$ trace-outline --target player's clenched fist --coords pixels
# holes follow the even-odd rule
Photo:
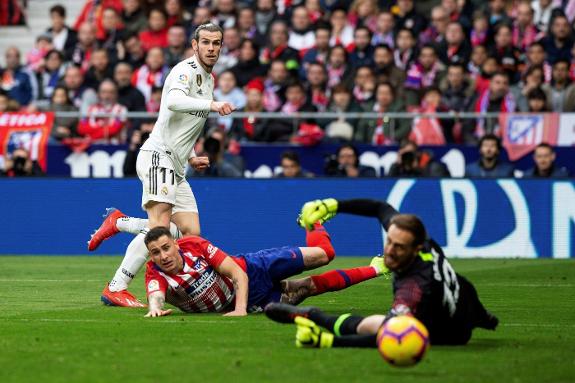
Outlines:
[[[228,102],[224,102],[212,101],[211,106],[211,111],[216,112],[217,112],[222,116],[228,115],[232,113],[235,109],[235,108],[232,104]]]
[[[190,166],[196,171],[200,171],[204,170],[210,166],[210,162],[208,157],[203,156],[201,157],[192,157],[189,161]]]
[[[311,201],[304,204],[300,214],[299,222],[302,227],[309,229],[313,229],[313,224],[319,221],[322,223],[331,218],[337,213],[338,203],[336,199],[330,198],[328,199]]]

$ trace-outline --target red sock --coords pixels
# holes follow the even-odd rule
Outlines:
[[[370,266],[361,267],[342,270],[340,269],[334,270],[318,275],[311,276],[316,288],[316,295],[319,294],[330,291],[336,291],[341,290],[353,285],[373,278],[377,276],[376,270]]]
[[[335,251],[331,243],[329,235],[323,226],[319,223],[315,223],[313,231],[306,231],[306,243],[308,247],[319,247],[323,249],[326,253],[330,262],[335,256]]]

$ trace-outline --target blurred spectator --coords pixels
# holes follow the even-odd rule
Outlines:
[[[9,112],[15,112],[19,110],[20,106],[17,101],[14,100],[9,97],[4,91],[0,90],[0,113]]]
[[[506,0],[489,0],[487,10],[490,25],[493,27],[497,24],[505,24],[510,25],[511,21],[506,11]]]
[[[171,68],[173,67],[181,61],[185,59],[185,50],[187,46],[187,41],[186,32],[184,27],[180,25],[172,25],[168,30],[167,38],[168,42],[168,46],[164,50],[164,54],[166,65]]]
[[[381,11],[377,17],[376,28],[373,34],[371,45],[376,46],[381,44],[385,44],[392,48],[394,47],[395,42],[394,35],[395,21],[394,17],[392,13],[387,11]]]
[[[472,25],[470,17],[474,8],[470,1],[446,0],[441,0],[441,5],[445,10],[447,14],[450,21],[459,21],[464,28],[464,29],[469,30],[471,29]]]
[[[211,9],[206,6],[197,6],[194,10],[192,20],[190,27],[188,31],[188,34],[190,37],[198,26],[210,22],[211,20]]]
[[[316,26],[314,34],[315,36],[315,45],[311,48],[306,51],[302,58],[302,65],[300,69],[300,76],[304,76],[307,70],[307,66],[311,63],[316,62],[321,63],[325,67],[328,58],[329,48],[329,41],[331,30],[329,24],[321,23]]]
[[[112,8],[116,10],[118,14],[122,12],[123,5],[121,0],[86,0],[85,4],[74,25],[74,29],[79,31],[82,25],[86,23],[95,27],[95,38],[100,39],[104,39],[106,34],[104,30],[102,22],[103,14],[103,9]]]
[[[439,57],[442,62],[447,65],[450,63],[455,63],[457,62],[467,64],[471,54],[471,46],[469,43],[462,25],[458,22],[450,22],[447,27],[445,39],[438,46]]]
[[[436,51],[432,45],[425,45],[420,49],[417,61],[410,65],[407,75],[405,85],[406,91],[405,96],[407,105],[419,105],[419,94],[421,89],[433,86],[437,86],[439,83],[440,77],[445,69],[443,65],[437,58]]]
[[[408,137],[418,145],[445,145],[446,141],[443,124],[438,118],[429,116],[419,116],[414,118],[411,131]],[[420,113],[437,113],[445,111],[440,108],[441,98],[441,93],[438,87],[429,87],[424,90],[423,93],[421,104],[417,111]]]
[[[74,48],[77,42],[77,36],[76,32],[66,25],[66,9],[61,5],[56,5],[50,8],[51,27],[47,29],[47,33],[51,35],[54,48],[64,54],[65,57],[71,57],[71,52]]]
[[[567,19],[563,14],[559,13],[552,18],[548,34],[544,38],[540,40],[544,47],[547,56],[547,60],[552,64],[561,59],[569,61],[571,60],[571,50],[574,43],[572,29]]]
[[[292,27],[289,34],[288,46],[303,53],[311,48],[315,45],[315,37],[308,11],[305,6],[298,6],[293,9],[291,20],[291,25]]]
[[[21,64],[20,50],[13,46],[6,49],[5,56],[6,68],[0,70],[0,89],[6,92],[9,97],[17,102],[21,106],[26,106],[33,100],[33,85],[31,76]]]
[[[266,78],[264,82],[264,98],[263,102],[265,110],[271,112],[279,110],[285,101],[285,90],[289,77],[285,63],[281,60],[277,59],[272,61]]]
[[[349,58],[351,65],[355,68],[366,65],[373,66],[373,57],[374,47],[371,45],[372,33],[366,26],[361,27],[356,28],[354,32],[354,38],[353,49],[350,50],[349,54]]]
[[[86,22],[81,24],[78,30],[78,40],[75,47],[72,50],[67,60],[80,67],[84,73],[87,71],[89,67],[91,54],[97,48],[96,29],[92,24]]]
[[[314,24],[324,17],[324,11],[322,8],[322,3],[318,0],[305,0],[304,2],[305,6],[308,11],[310,20]]]
[[[118,44],[121,44],[124,34],[120,11],[113,8],[107,8],[103,10],[102,23],[102,28],[104,32],[103,36],[98,39],[100,47],[108,50],[109,54],[113,61],[115,61],[117,57]]]
[[[431,24],[423,31],[419,37],[419,41],[421,45],[426,44],[438,44],[442,42],[445,38],[446,29],[450,19],[446,9],[439,5],[432,8],[431,13]]]
[[[519,49],[513,45],[513,36],[511,26],[504,24],[496,25],[494,39],[495,43],[489,51],[489,56],[497,57],[501,65],[501,70],[505,71],[507,74],[511,84],[514,84],[518,82],[520,78],[519,67],[521,53]]]
[[[54,118],[54,123],[52,127],[51,134],[52,141],[60,141],[67,138],[76,137],[77,133],[78,117],[63,117],[56,114]],[[59,86],[52,91],[50,103],[47,109],[48,111],[57,112],[78,112],[78,108],[73,105],[70,99],[66,88]]]
[[[154,122],[145,122],[141,124],[140,129],[134,129],[130,137],[129,142],[128,149],[127,149],[123,167],[123,172],[124,176],[137,176],[137,172],[136,167],[137,157],[139,150],[143,144],[149,137],[149,136],[152,131],[154,126]]]
[[[556,7],[553,3],[553,0],[535,0],[531,2],[531,6],[534,12],[534,23],[540,31],[547,31],[549,27],[550,22],[553,9]]]
[[[394,177],[450,177],[449,171],[444,164],[435,160],[432,151],[420,151],[415,141],[407,140],[402,140],[396,161],[391,167],[387,176]]]
[[[529,92],[536,88],[540,88],[544,83],[544,74],[543,67],[539,66],[531,66],[524,75],[522,81],[515,85],[511,88],[511,92],[512,92],[517,104],[517,110],[523,112],[527,112],[530,108],[529,109],[528,96]]]
[[[418,14],[415,9],[413,0],[397,0],[396,26],[396,30],[399,34],[399,31],[404,28],[411,30],[415,36],[419,36],[419,35],[425,28],[427,23],[424,17]]]
[[[38,100],[46,100],[50,98],[54,90],[59,83],[65,72],[64,58],[61,52],[55,49],[48,52],[45,56],[43,70],[37,74],[38,90]]]
[[[236,25],[236,15],[235,0],[219,0],[213,3],[215,6],[213,10],[213,15],[212,22],[216,23],[225,30],[232,27]]]
[[[162,87],[169,70],[164,64],[164,59],[163,50],[159,47],[154,47],[149,50],[146,55],[146,63],[134,71],[132,78],[132,85],[136,87],[144,95],[146,102],[150,100],[152,87]]]
[[[85,86],[84,81],[84,77],[81,70],[78,66],[72,65],[65,70],[63,83],[68,92],[69,97],[74,105],[84,114],[86,113],[89,107],[97,102],[97,94],[93,89]]]
[[[112,143],[116,144],[121,143],[124,139],[122,136],[127,122],[126,117],[127,109],[122,105],[117,102],[117,88],[115,83],[111,80],[104,80],[99,86],[97,103],[89,107],[87,117],[83,117],[78,127],[78,133],[82,136],[89,137],[92,142]],[[100,114],[109,114],[104,117],[97,116]]]
[[[375,169],[369,166],[360,165],[359,160],[359,153],[356,147],[350,144],[344,144],[338,148],[336,154],[328,157],[324,169],[325,176],[338,177],[346,177],[350,178],[363,177],[376,177],[376,173]]]
[[[284,21],[278,20],[272,23],[270,27],[269,38],[269,44],[261,51],[260,60],[263,64],[268,64],[275,60],[280,60],[284,61],[287,70],[297,70],[299,66],[299,55],[297,51],[287,45],[289,36],[287,24]]]
[[[548,83],[551,81],[552,73],[552,66],[547,62],[546,57],[546,53],[543,45],[539,42],[533,42],[527,50],[526,59],[527,59],[526,66],[525,70],[533,66],[539,66],[543,68],[544,82]]]
[[[4,168],[0,170],[0,172],[9,177],[15,177],[38,176],[44,175],[43,171],[36,160],[32,160],[29,152],[23,148],[15,148],[8,159],[7,157],[4,162]]]
[[[307,96],[313,106],[319,111],[325,111],[329,102],[329,98],[326,86],[327,84],[327,74],[325,68],[325,66],[317,62],[309,64],[306,71],[307,89]]]
[[[481,94],[489,88],[491,80],[494,74],[498,72],[500,68],[500,64],[498,58],[491,56],[487,56],[481,65],[480,72],[474,77],[477,94]]]
[[[90,66],[88,70],[85,74],[85,85],[93,89],[97,89],[100,83],[104,80],[113,78],[113,65],[110,65],[110,61],[107,49],[97,49],[92,52],[90,59]]]
[[[369,143],[377,145],[386,145],[400,141],[408,135],[411,129],[410,121],[403,119],[399,119],[392,121],[385,114],[401,111],[401,103],[395,99],[395,92],[393,86],[389,83],[379,83],[375,89],[376,94],[375,101],[368,104],[363,109],[367,112],[374,112],[379,113],[381,117],[377,118],[367,118],[359,120],[354,136],[355,141],[363,143]]]
[[[513,26],[513,45],[522,51],[525,52],[530,45],[537,40],[538,40],[543,36],[534,24],[534,11],[530,4],[525,2],[522,2],[517,5],[517,17]]]
[[[142,42],[137,35],[129,35],[125,37],[124,43],[125,51],[119,55],[119,59],[126,62],[130,64],[132,68],[137,68],[145,64],[146,53],[143,47]]]
[[[213,70],[214,73],[218,74],[232,67],[237,64],[240,53],[240,49],[241,41],[239,30],[235,27],[231,27],[224,30],[223,37],[223,45],[221,49],[220,54],[218,61],[214,67]]]
[[[397,32],[396,39],[396,48],[394,52],[395,65],[400,69],[405,71],[415,59],[416,55],[415,47],[416,49],[416,39],[414,33],[409,29],[401,29]]]
[[[284,151],[281,156],[281,164],[282,172],[275,177],[280,178],[309,178],[314,176],[313,174],[302,169],[300,159],[298,153],[294,151]]]
[[[237,27],[240,34],[241,39],[245,39],[253,41],[256,45],[261,46],[265,45],[266,40],[266,36],[262,35],[258,30],[256,23],[256,13],[254,9],[248,6],[242,6],[238,11]]]
[[[354,77],[352,92],[355,102],[363,108],[368,109],[372,102],[374,98],[374,94],[376,86],[375,78],[373,70],[370,66],[361,66],[356,69]]]
[[[543,113],[549,111],[547,97],[544,91],[541,88],[537,87],[530,90],[527,95],[527,101],[528,107],[527,111],[531,113]]]
[[[526,177],[541,178],[564,178],[569,177],[569,173],[567,169],[563,167],[555,167],[556,154],[552,146],[546,143],[540,143],[535,149],[533,155],[535,166],[527,171],[524,175]]]
[[[242,177],[243,173],[236,161],[241,161],[241,157],[226,156],[225,149],[225,137],[223,133],[217,129],[212,131],[203,142],[203,150],[199,152],[199,156],[208,156],[211,165],[206,169],[201,171],[197,171],[189,167],[186,174],[187,178],[191,176],[198,177]]]
[[[354,112],[362,112],[361,108],[353,102],[352,94],[343,84],[339,84],[332,89],[330,102],[327,109],[327,112],[347,113]],[[327,138],[336,141],[350,141],[353,139],[354,129],[353,125],[342,117],[339,118],[328,123],[325,129]],[[359,120],[355,119],[350,121],[354,124]]]
[[[349,9],[348,22],[354,27],[363,26],[368,28],[372,32],[376,30],[377,16],[379,12],[377,0],[354,0]]]
[[[256,0],[256,13],[255,15],[256,23],[259,33],[265,36],[268,35],[268,28],[275,19],[277,15],[275,7],[273,0]]]
[[[489,22],[488,17],[482,10],[476,10],[473,16],[472,31],[471,29],[470,35],[471,45],[474,47],[480,45],[485,45],[488,43],[489,27]]]
[[[230,136],[237,141],[262,141],[265,137],[265,131],[269,128],[270,124],[269,119],[258,117],[251,115],[243,119],[235,118],[233,120],[230,132]],[[244,90],[246,97],[246,106],[239,111],[249,113],[256,113],[265,112],[263,104],[263,97],[264,85],[262,79],[253,79],[245,86]]]
[[[299,112],[316,112],[317,108],[311,104],[311,102],[307,96],[303,84],[300,82],[294,81],[287,84],[285,94],[287,99],[279,111],[287,115],[293,115]],[[296,132],[298,120],[286,120],[284,119],[279,121],[271,127],[266,130],[266,141],[270,142],[283,141],[289,141],[292,135]],[[306,123],[314,124],[316,120],[310,119],[306,119]]]
[[[354,35],[354,28],[347,23],[347,13],[346,9],[342,8],[337,8],[332,10],[329,20],[332,29],[330,41],[329,43],[331,47],[338,45],[342,45],[345,49],[353,43]]]
[[[25,15],[21,8],[21,2],[18,0],[5,0],[3,5],[3,11],[0,15],[0,26],[4,26],[25,25]]]
[[[442,99],[441,103],[448,111],[463,112],[468,110],[469,108],[475,92],[474,84],[468,79],[467,72],[464,65],[460,63],[456,63],[448,66],[447,70],[447,74],[440,83],[440,87],[442,95]]]
[[[164,48],[168,47],[167,33],[168,30],[167,25],[167,12],[162,8],[152,8],[148,13],[147,21],[148,19],[147,29],[139,33],[139,37],[142,43],[142,47],[146,52],[155,47]]]
[[[183,7],[182,0],[165,0],[165,9],[168,16],[167,25],[169,27],[176,25],[184,25],[191,20],[191,16]]]
[[[146,28],[147,24],[147,20],[145,12],[141,4],[141,0],[123,0],[122,3],[123,3],[122,20],[124,26],[124,30],[127,35],[133,34],[137,35]]]
[[[575,111],[575,84],[572,83],[569,74],[569,70],[570,64],[568,60],[560,59],[553,64],[552,73],[552,79],[550,84],[544,84],[542,87],[547,94],[548,102],[552,111],[557,112],[571,112]]]
[[[406,72],[401,70],[395,66],[394,61],[393,50],[387,45],[379,45],[374,47],[374,62],[376,81],[377,83],[386,82],[390,82],[396,90],[397,94],[397,98],[403,98],[403,93],[406,76]]]
[[[247,39],[243,39],[240,45],[238,60],[237,64],[230,69],[237,79],[237,84],[240,88],[244,86],[252,79],[266,76],[267,71],[266,67],[259,62],[258,54],[259,48],[253,41]]]
[[[135,87],[131,85],[132,74],[133,76],[132,68],[128,63],[121,62],[116,65],[114,71],[114,80],[118,87],[118,103],[125,106],[128,111],[146,111],[146,103],[144,95]]]
[[[467,66],[468,71],[473,75],[476,76],[481,74],[481,70],[483,65],[488,57],[487,52],[487,48],[483,45],[477,45],[472,48],[471,57],[469,62]]]
[[[35,75],[43,70],[44,63],[44,59],[46,55],[49,51],[53,49],[52,40],[51,36],[48,34],[42,34],[36,38],[36,42],[34,48],[29,51],[26,55],[26,66],[32,75]]]
[[[348,63],[346,49],[341,45],[336,45],[331,48],[329,52],[326,66],[328,79],[327,86],[331,88],[341,83],[348,83],[351,79],[351,67]]]
[[[162,93],[162,87],[159,87],[153,86],[151,90],[151,93],[150,98],[146,103],[146,111],[150,113],[158,113],[160,110],[161,101]]]
[[[516,103],[514,98],[509,89],[509,80],[507,74],[503,72],[497,72],[491,79],[489,83],[489,88],[480,94],[478,94],[474,103],[474,111],[478,113],[500,113],[515,112],[516,108]],[[467,120],[471,123],[468,124],[464,133],[464,138],[467,143],[474,143],[477,137],[483,137],[485,133],[492,133],[499,134],[500,130],[498,116],[491,118],[478,118],[475,126],[472,126],[473,120]]]
[[[245,107],[246,103],[246,97],[244,93],[237,85],[236,79],[232,71],[223,71],[218,78],[217,87],[214,91],[214,100],[219,101],[226,101],[234,105],[236,109],[241,109]],[[220,115],[217,120],[218,126],[226,131],[226,132],[230,130],[233,120],[230,116],[221,117]]]
[[[479,149],[480,159],[476,162],[466,165],[465,177],[479,177],[486,178],[513,177],[514,169],[512,165],[506,162],[500,161],[501,142],[499,138],[493,134],[485,134],[479,141],[478,147]]]

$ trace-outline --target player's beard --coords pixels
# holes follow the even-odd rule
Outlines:
[[[197,51],[196,54],[202,66],[209,72],[211,72],[216,63],[219,58],[219,54],[214,54],[215,59],[213,64],[211,64],[205,59],[209,59],[207,57],[208,54],[201,55],[199,51]]]

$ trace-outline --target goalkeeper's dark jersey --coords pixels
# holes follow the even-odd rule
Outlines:
[[[410,313],[423,322],[430,332],[431,342],[435,344],[462,344],[467,342],[471,335],[471,330],[485,319],[486,312],[479,300],[473,285],[463,277],[455,273],[439,245],[433,239],[427,239],[424,244],[424,248],[409,267],[400,273],[393,273],[393,286],[394,300],[391,308],[386,317]],[[387,231],[391,217],[399,213],[386,202],[369,200],[339,201],[338,212],[377,217]]]

